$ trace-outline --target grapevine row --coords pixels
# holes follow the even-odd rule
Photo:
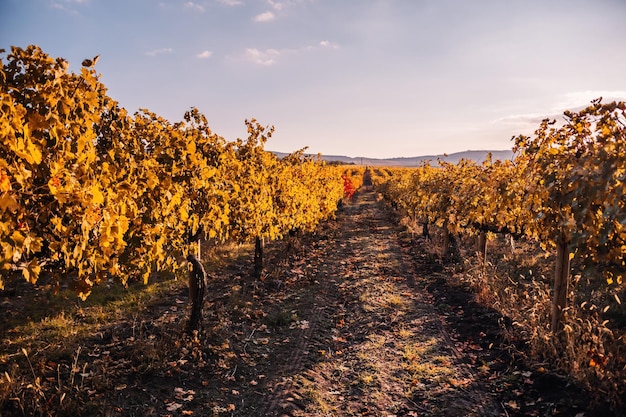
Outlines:
[[[504,233],[536,239],[546,250],[556,250],[556,257],[552,320],[553,332],[559,329],[568,291],[570,260],[577,256],[583,264],[600,265],[609,284],[623,284],[626,264],[626,104],[622,102],[603,103],[598,99],[579,112],[565,112],[563,122],[545,119],[531,138],[521,135],[515,138],[514,157],[512,161],[492,161],[489,156],[481,165],[464,159],[457,164],[439,162],[438,166],[424,165],[415,169],[379,169],[374,172],[374,184],[393,205],[404,210],[413,220],[442,227],[446,235],[464,232],[479,235],[489,232]]]
[[[84,61],[79,73],[69,72],[67,62],[60,58],[54,59],[34,45],[23,49],[15,47],[1,60],[0,87],[0,290],[5,281],[19,273],[29,282],[35,283],[42,274],[48,274],[58,284],[68,279],[81,297],[86,298],[94,285],[110,278],[148,280],[155,271],[179,269],[179,258],[193,251],[192,243],[202,237],[223,240],[260,241],[277,239],[293,230],[310,231],[322,220],[332,216],[344,194],[343,170],[304,155],[303,150],[280,159],[263,148],[273,132],[273,127],[264,127],[253,119],[246,122],[248,136],[246,140],[227,141],[211,130],[205,117],[196,108],[188,111],[181,122],[172,123],[145,109],[131,115],[109,96],[94,67],[96,59]]]

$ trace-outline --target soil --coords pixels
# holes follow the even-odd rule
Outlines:
[[[433,253],[431,242],[407,233],[373,191],[366,189],[342,207],[336,218],[322,225],[315,233],[296,240],[268,245],[270,271],[260,282],[250,278],[253,260],[232,264],[213,272],[207,290],[202,332],[191,337],[183,333],[189,311],[184,287],[166,296],[136,315],[105,326],[73,346],[73,355],[50,351],[40,354],[33,373],[41,373],[39,394],[23,388],[20,399],[4,401],[0,416],[29,415],[176,416],[183,415],[212,416],[601,416],[600,408],[590,403],[588,395],[563,376],[527,361],[522,344],[514,346],[505,343],[500,330],[511,323],[492,309],[479,305],[467,287],[451,278],[453,265],[446,265]],[[0,362],[0,371],[11,369]]]

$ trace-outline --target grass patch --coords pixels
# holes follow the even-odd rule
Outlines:
[[[402,296],[395,294],[387,294],[383,299],[383,303],[386,308],[396,308],[403,307],[404,305],[404,300]]]
[[[410,375],[411,381],[417,381],[423,384],[446,382],[455,375],[453,363],[449,356],[441,354],[439,343],[436,339],[430,339],[423,342],[410,343],[403,346],[402,355],[405,361],[404,368]]]
[[[413,336],[413,332],[405,328],[400,328],[397,333],[399,338],[403,339],[407,339]]]
[[[370,386],[379,385],[379,382],[378,377],[375,373],[365,371],[367,372],[360,373],[358,379],[361,384],[366,386]]]

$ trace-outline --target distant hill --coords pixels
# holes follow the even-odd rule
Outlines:
[[[468,159],[480,163],[485,159],[488,153],[491,153],[493,160],[498,160],[512,159],[513,155],[512,150],[487,151],[487,150],[470,150],[466,151],[444,155],[430,155],[411,157],[403,157],[383,159],[360,157],[352,157],[332,155],[321,155],[322,159],[329,162],[339,162],[349,164],[372,166],[405,167],[413,167],[418,166],[425,161],[430,161],[432,165],[436,165],[439,158],[444,161],[456,164],[462,159]],[[287,155],[286,153],[274,152],[279,158]]]

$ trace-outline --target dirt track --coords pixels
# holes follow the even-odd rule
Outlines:
[[[399,245],[398,231],[375,201],[373,193],[365,193],[340,214],[339,228],[331,238],[322,240],[307,266],[308,270],[316,271],[317,286],[308,289],[299,313],[308,320],[308,327],[291,337],[295,340],[292,348],[274,357],[277,367],[273,372],[276,376],[268,385],[268,393],[261,398],[259,409],[250,410],[250,415],[412,415],[422,415],[425,411],[435,415],[498,415],[496,405],[488,392],[477,384],[476,372],[467,365],[428,295],[416,282],[417,273],[409,253]]]
[[[182,331],[188,312],[185,306],[186,289],[182,287],[132,316],[105,326],[70,349],[76,354],[60,356],[55,367],[44,357],[42,379],[50,408],[59,401],[57,386],[80,368],[80,383],[63,402],[65,409],[55,415],[152,416],[180,415],[215,416],[564,416],[591,417],[583,396],[562,377],[527,369],[519,359],[524,353],[501,342],[499,322],[507,319],[473,301],[473,297],[428,250],[432,243],[416,239],[397,225],[397,220],[371,190],[360,194],[314,234],[304,238],[291,250],[284,242],[270,245],[270,272],[261,283],[249,278],[251,255],[213,272],[205,305],[204,330],[199,338],[184,337]],[[0,411],[0,415],[22,415],[17,409]]]
[[[269,344],[275,343],[264,365],[265,382],[242,393],[235,415],[250,416],[361,416],[502,416],[527,415],[575,415],[580,411],[564,388],[564,381],[547,379],[548,389],[539,386],[546,378],[513,365],[508,351],[501,350],[497,322],[500,317],[492,311],[475,304],[465,288],[450,285],[441,265],[424,248],[428,243],[414,239],[400,228],[373,192],[365,192],[344,208],[334,223],[320,232],[315,240],[310,241],[298,266],[285,270],[285,274],[296,274],[299,283],[309,283],[294,289],[285,288],[279,305],[272,306],[270,317],[292,311],[298,318],[288,326],[276,327],[269,332]]]

